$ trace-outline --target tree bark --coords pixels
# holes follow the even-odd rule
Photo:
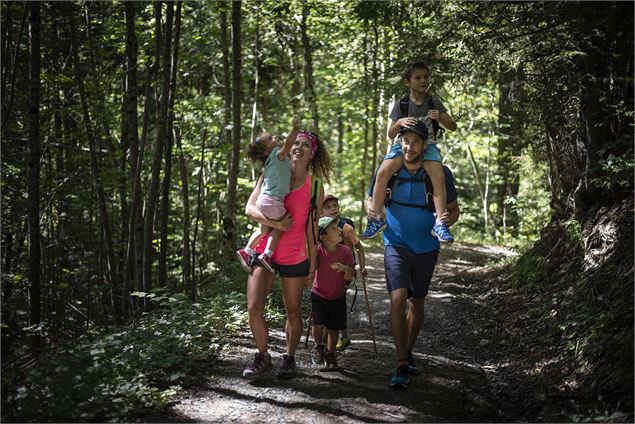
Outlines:
[[[309,12],[309,7],[306,0],[302,0],[302,17],[300,26],[303,49],[304,65],[304,88],[305,100],[308,105],[311,115],[313,123],[313,131],[319,134],[319,118],[315,92],[313,79],[312,52],[308,35],[307,23]]]
[[[230,251],[234,249],[236,244],[235,220],[236,206],[237,179],[240,154],[241,132],[241,2],[236,1],[232,3],[232,86],[233,90],[232,103],[232,146],[227,185],[227,199],[226,212],[223,226],[225,233],[224,237],[226,249]]]
[[[40,120],[40,80],[41,58],[40,26],[41,20],[39,2],[30,2],[29,7],[29,100],[28,123],[28,185],[27,189],[28,229],[28,238],[29,252],[28,269],[30,304],[30,325],[37,328],[41,322],[41,241],[40,218],[40,134],[39,130]],[[41,339],[35,332],[32,341],[32,348],[37,351],[41,345]]]
[[[161,76],[162,76],[161,92],[159,100],[157,127],[155,143],[155,152],[149,190],[144,219],[144,255],[143,278],[143,291],[148,294],[152,288],[152,264],[154,248],[152,244],[154,229],[155,212],[158,200],[160,171],[165,147],[167,115],[169,101],[170,79],[171,75],[170,68],[171,46],[173,15],[173,2],[168,0],[167,5],[165,32],[163,38],[163,44]],[[160,20],[161,10],[160,12],[161,3],[155,3],[155,18]]]
[[[167,280],[167,256],[169,212],[169,198],[172,167],[172,152],[174,141],[173,133],[174,111],[174,101],[176,90],[180,31],[182,2],[178,0],[176,9],[174,35],[174,44],[171,61],[170,93],[169,98],[167,130],[167,145],[164,172],[164,177],[162,187],[161,224],[161,238],[159,262],[159,277],[158,282],[160,287],[165,287]],[[173,291],[176,287],[172,287]]]
[[[205,149],[205,142],[207,138],[207,130],[204,130],[201,145],[201,155],[199,169],[199,176],[197,194],[197,200],[196,217],[194,227],[194,231],[192,243],[192,289],[191,298],[193,302],[196,298],[196,291],[197,283],[195,274],[196,272],[196,241],[198,233],[198,229],[202,202],[202,191],[204,167]]]
[[[182,289],[184,293],[190,289],[190,298],[194,302],[194,291],[191,287],[190,262],[190,217],[189,192],[188,173],[182,147],[181,135],[177,128],[174,128],[173,136],[175,139],[177,147],[182,188],[181,192],[182,196],[183,210],[183,242],[182,263],[183,285]]]
[[[231,80],[231,75],[229,57],[229,41],[227,25],[227,18],[226,3],[219,3],[220,11],[219,19],[220,21],[221,49],[222,55],[223,77],[223,86],[224,103],[223,124],[221,132],[221,142],[228,144],[231,142],[231,134],[232,134],[230,126],[231,116],[232,93]]]
[[[118,273],[116,257],[114,249],[110,219],[108,214],[106,197],[102,182],[96,151],[96,136],[93,130],[89,109],[88,101],[83,82],[85,77],[80,66],[77,42],[76,38],[74,18],[73,4],[69,4],[69,18],[71,33],[71,42],[72,58],[75,71],[75,82],[80,95],[83,117],[84,130],[89,143],[90,157],[90,164],[93,183],[97,193],[97,198],[100,217],[107,257],[107,262],[110,282],[113,292],[116,294],[120,286],[117,280]],[[120,319],[119,304],[113,303],[113,315],[117,324]]]
[[[367,173],[369,134],[369,120],[364,118],[364,127],[363,136],[364,144],[363,151],[362,170],[360,184],[360,215],[358,227],[362,228],[362,218],[365,214],[365,201],[367,197],[366,191],[367,183]],[[368,93],[369,86],[368,75],[368,59],[366,54],[368,45],[368,36],[366,30],[364,33],[362,54],[363,60],[364,77],[363,84],[364,89],[363,92],[364,94]],[[370,102],[365,101],[365,117],[368,117],[370,113]]]
[[[3,129],[11,111],[12,107],[15,90],[16,65],[21,39],[23,32],[26,20],[27,14],[27,2],[25,2],[23,12],[20,29],[18,35],[16,42],[15,52],[13,58],[11,62],[11,81],[10,86],[11,88],[5,105],[3,101],[4,116],[0,125],[0,129]],[[3,88],[5,85],[5,80],[3,74]],[[4,95],[4,89],[3,92]]]

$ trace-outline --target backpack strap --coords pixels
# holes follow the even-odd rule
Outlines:
[[[410,100],[409,99],[409,95],[405,95],[399,100],[399,104],[400,118],[402,117],[406,117],[408,116],[409,108],[409,104]]]
[[[437,120],[430,120],[432,121],[433,133],[435,139],[442,135],[445,131],[439,124]],[[428,108],[428,110],[434,109],[434,105],[432,96],[428,94],[427,93],[426,97]]]
[[[308,234],[309,223],[311,223],[311,226],[314,242],[317,246],[318,241],[315,232],[315,228],[313,224],[317,219],[317,203],[318,197],[320,193],[321,181],[317,176],[311,175],[311,188],[310,207],[305,230],[306,234]]]

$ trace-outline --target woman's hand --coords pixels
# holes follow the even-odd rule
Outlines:
[[[290,214],[286,214],[281,220],[277,221],[271,221],[276,224],[271,226],[274,227],[274,228],[284,232],[284,231],[288,231],[291,227],[293,223],[292,219]]]

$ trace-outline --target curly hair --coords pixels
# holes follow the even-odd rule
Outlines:
[[[249,145],[247,153],[247,157],[254,163],[258,163],[263,166],[268,157],[268,153],[266,151],[266,142],[272,137],[270,133],[266,132],[261,132]]]
[[[405,68],[403,72],[403,79],[404,81],[408,81],[412,75],[415,69],[421,69],[429,72],[430,74],[430,70],[427,64],[422,61],[413,61],[409,63],[408,63]]]
[[[317,134],[312,133],[315,137],[317,141],[317,149],[314,155],[309,164],[310,172],[330,184],[330,177],[332,170],[332,165],[329,154],[327,150],[325,145]]]

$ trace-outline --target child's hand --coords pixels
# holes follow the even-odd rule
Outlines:
[[[364,268],[360,270],[360,272],[362,276],[364,279],[367,278],[368,273],[366,269],[367,268]]]
[[[367,213],[370,218],[376,219],[380,217],[380,211],[376,211],[373,207],[372,204],[368,204],[370,205],[367,205]]]
[[[345,265],[340,263],[333,263],[331,266],[332,269],[338,272],[344,272],[349,268]]]
[[[417,119],[413,117],[404,117],[406,118],[402,118],[397,121],[400,125],[402,127],[410,127],[415,125],[417,121]]]
[[[304,285],[305,288],[311,289],[313,285],[315,276],[315,272],[309,272],[309,273],[305,280]]]
[[[298,116],[294,116],[292,123],[292,127],[294,131],[299,131],[301,127],[300,126],[300,117]]]
[[[440,114],[438,109],[430,109],[427,114],[428,118],[432,119],[433,120],[438,120]]]
[[[435,216],[438,220],[443,222],[446,223],[449,221],[449,213],[448,211],[444,211],[440,216],[436,214],[435,215]]]

